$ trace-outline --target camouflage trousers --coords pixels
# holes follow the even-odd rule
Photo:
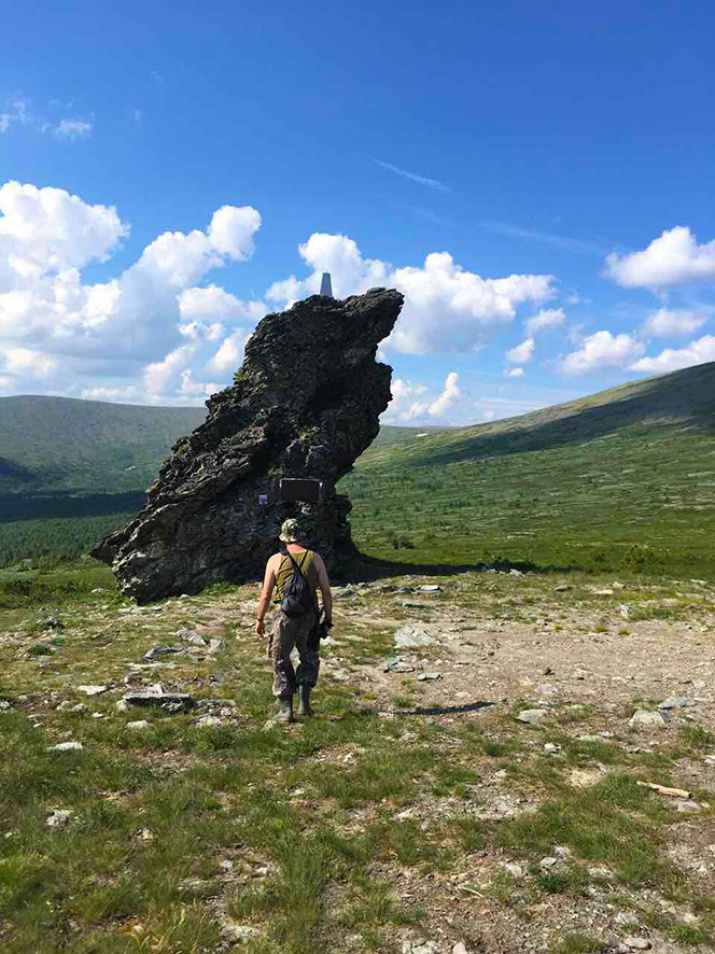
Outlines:
[[[273,692],[276,697],[288,699],[295,693],[298,685],[305,684],[312,688],[317,684],[320,665],[319,647],[311,648],[308,644],[309,638],[316,624],[316,614],[312,612],[300,617],[288,617],[280,611],[273,618],[267,646],[267,656],[272,660],[274,676]],[[290,657],[294,647],[299,653],[299,665],[296,672]]]

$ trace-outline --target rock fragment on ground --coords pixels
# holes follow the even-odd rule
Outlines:
[[[428,631],[419,629],[413,626],[407,625],[397,630],[394,635],[394,643],[397,648],[408,647],[416,647],[439,644],[439,640],[436,636]]]

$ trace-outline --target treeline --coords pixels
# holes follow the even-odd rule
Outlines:
[[[22,561],[31,561],[34,566],[54,566],[63,562],[75,560],[88,553],[101,539],[104,535],[125,525],[137,511],[133,510],[125,513],[113,513],[109,515],[38,520],[17,520],[12,522],[0,523],[0,567],[16,564]]]
[[[82,495],[56,494],[26,495],[0,494],[0,523],[22,520],[44,520],[54,518],[74,518],[97,517],[129,512],[135,513],[140,510],[147,498],[143,491],[131,491],[122,493],[108,494],[99,493]]]

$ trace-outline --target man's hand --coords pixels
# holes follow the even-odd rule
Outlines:
[[[254,631],[257,637],[261,639],[265,638],[265,621],[262,619],[256,619],[254,626]]]

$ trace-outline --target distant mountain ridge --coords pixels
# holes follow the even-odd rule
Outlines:
[[[196,428],[206,417],[205,407],[167,407],[127,405],[60,397],[30,395],[0,398],[0,494],[44,495],[49,494],[115,494],[144,491],[153,480],[173,443]],[[633,382],[573,401],[514,417],[464,428],[406,427],[383,425],[376,441],[361,460],[367,463],[388,459],[396,452],[402,462],[437,465],[471,459],[538,450],[606,437],[639,423],[715,430],[715,361],[649,379]]]

